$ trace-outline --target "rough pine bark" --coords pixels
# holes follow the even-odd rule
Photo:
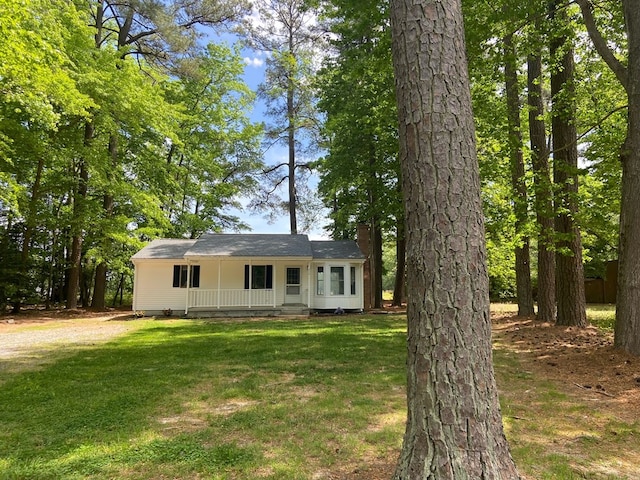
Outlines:
[[[575,123],[575,93],[574,74],[575,68],[572,41],[568,35],[560,31],[551,38],[551,56],[557,63],[551,74],[553,156],[554,160],[554,182],[557,188],[555,197],[556,263],[556,277],[557,325],[584,327],[587,325],[581,238],[576,219],[578,208],[578,168],[577,135]],[[568,24],[564,4],[557,0],[551,11],[552,18],[557,18],[561,29]]]
[[[555,280],[554,226],[553,211],[553,193],[550,174],[549,161],[549,153],[547,145],[542,92],[542,60],[540,54],[536,54],[528,56],[528,88],[529,128],[535,191],[535,206],[537,222],[539,228],[538,239],[538,269],[537,302],[538,306],[537,319],[544,322],[555,322],[556,303]]]
[[[636,0],[623,0],[628,39],[627,93],[628,97],[628,124],[627,137],[621,158],[623,167],[619,251],[619,261],[616,318],[614,345],[632,354],[640,356],[640,274],[640,218],[637,213],[640,208],[640,3]]]
[[[525,316],[534,316],[534,307],[530,267],[530,240],[528,235],[525,231],[528,221],[528,200],[527,187],[525,181],[525,169],[523,155],[523,144],[520,117],[520,92],[516,62],[517,58],[512,36],[511,34],[504,36],[504,68],[508,123],[509,129],[509,143],[513,201],[515,221],[515,231],[518,241],[515,250],[516,293],[518,308],[518,315]]]
[[[393,55],[399,116],[400,156],[405,202],[408,279],[408,382],[407,389],[408,415],[402,451],[394,476],[395,480],[416,479],[519,479],[503,431],[492,362],[488,285],[483,219],[460,0],[392,0],[391,5]]]

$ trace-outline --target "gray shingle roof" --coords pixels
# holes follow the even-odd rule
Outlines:
[[[312,259],[365,259],[356,242],[350,240],[332,241],[310,241],[306,235],[274,234],[204,234],[198,240],[176,239],[162,239],[154,240],[132,257],[133,260],[142,259],[182,259],[186,257],[220,256],[225,257],[298,257]]]
[[[182,259],[188,250],[198,241],[194,239],[156,239],[151,242],[133,256],[132,259]]]
[[[342,240],[338,241],[310,241],[314,259],[364,259],[365,257],[355,241],[349,240]]]
[[[228,256],[251,257],[312,257],[312,252],[307,235],[273,234],[205,234],[200,237],[195,245],[187,252],[185,256]]]

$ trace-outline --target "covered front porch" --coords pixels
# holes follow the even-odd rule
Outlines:
[[[209,259],[189,260],[186,270],[185,315],[194,314],[201,312],[214,313],[218,311],[228,314],[238,311],[247,313],[257,312],[283,314],[289,309],[295,314],[307,313],[311,304],[311,265],[309,261],[302,262],[298,259],[231,259],[219,258],[214,260]],[[191,276],[198,277],[197,282],[192,281]]]

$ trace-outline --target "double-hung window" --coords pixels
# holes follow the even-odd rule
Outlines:
[[[273,289],[273,265],[245,265],[244,280],[244,289]]]
[[[322,266],[318,266],[317,269],[317,295],[322,296],[325,294],[325,286],[324,271],[324,267]]]
[[[187,274],[189,265],[173,265],[173,288],[186,288],[187,284],[187,278],[189,278],[189,288],[199,288],[200,274],[200,265],[191,265],[190,267],[191,271],[189,277]]]
[[[330,269],[330,291],[331,295],[344,295],[345,291],[345,284],[344,267],[336,267],[332,266]]]
[[[351,295],[356,295],[356,267],[352,266],[350,268],[350,279]]]

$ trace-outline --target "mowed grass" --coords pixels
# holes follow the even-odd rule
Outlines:
[[[0,370],[0,479],[209,479],[220,480],[336,478],[379,461],[394,462],[401,445],[405,418],[406,319],[404,315],[362,315],[305,319],[209,321],[179,320],[138,320],[140,328],[107,344],[52,352],[54,360],[31,370]],[[628,423],[592,406],[594,401],[566,395],[561,386],[534,376],[522,367],[516,355],[498,346],[494,354],[506,430],[517,465],[526,479],[634,479],[634,465],[640,464],[640,430],[637,422]]]
[[[148,321],[137,331],[110,343],[62,355],[54,362],[34,371],[0,375],[0,479],[105,479],[110,478],[307,479],[340,463],[357,465],[399,449],[405,416],[405,321],[400,317],[354,317],[287,320],[213,322],[178,320]]]

